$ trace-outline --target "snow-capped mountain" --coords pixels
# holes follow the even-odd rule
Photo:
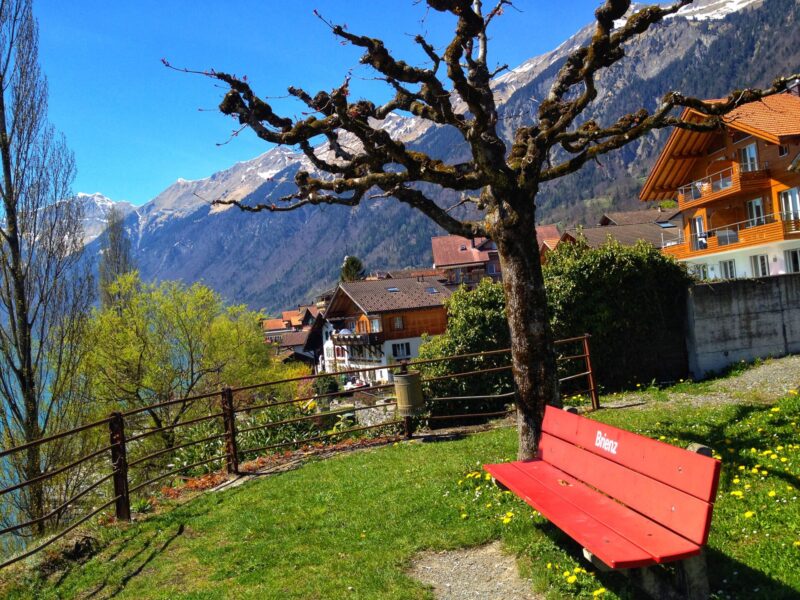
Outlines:
[[[114,201],[100,193],[94,193],[90,194],[82,193],[77,193],[76,200],[80,203],[83,213],[84,243],[88,244],[97,238],[106,228],[108,224],[108,214],[112,206],[116,206],[119,211],[126,217],[134,210],[134,206],[128,202],[122,201]]]
[[[354,208],[324,206],[279,214],[246,214],[234,208],[210,206],[214,199],[235,199],[253,203],[276,200],[292,191],[294,176],[299,169],[313,170],[305,156],[289,148],[278,147],[198,181],[178,180],[151,201],[129,213],[126,222],[144,278],[202,280],[233,300],[272,310],[302,302],[334,281],[343,255],[356,254],[372,269],[430,264],[430,236],[442,232],[422,215],[389,199],[373,200]],[[800,21],[800,0],[701,0],[627,45],[625,59],[607,71],[598,81],[598,99],[591,107],[591,117],[602,123],[642,107],[652,108],[664,93],[674,88],[696,96],[717,97],[738,86],[766,85],[777,75],[799,70],[800,50],[794,42]],[[667,134],[659,132],[543,190],[538,200],[540,222],[592,222],[604,209],[634,207],[640,183]],[[588,41],[592,28],[588,25],[552,51],[532,58],[496,78],[494,87],[501,116],[501,133],[509,141],[516,125],[530,123],[538,101],[544,96],[568,53]],[[401,142],[445,160],[462,160],[467,151],[457,132],[416,119],[393,114],[381,125]],[[326,144],[316,150],[327,155]],[[354,140],[344,139],[342,144],[355,144]]]

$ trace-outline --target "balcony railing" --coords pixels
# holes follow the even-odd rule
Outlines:
[[[666,245],[664,250],[678,258],[683,258],[690,252],[697,252],[701,253],[719,251],[738,244],[744,246],[784,239],[786,235],[800,234],[800,212],[785,212],[766,215],[714,228],[699,234],[695,233],[690,236],[688,240],[681,234],[676,243]]]
[[[756,182],[768,176],[768,163],[764,162],[746,166],[733,162],[728,167],[678,188],[677,193],[679,204],[691,203],[698,200],[729,191],[739,191],[742,187],[742,183],[747,181]]]
[[[383,341],[383,335],[381,332],[373,333],[357,333],[333,333],[331,338],[335,344],[344,345],[380,345]]]

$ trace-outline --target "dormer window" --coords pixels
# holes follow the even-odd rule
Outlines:
[[[464,244],[462,244],[459,249],[461,251],[466,251],[467,249],[466,245]]]
[[[388,292],[393,293],[395,293],[399,292],[399,288],[395,287],[388,287],[390,288],[386,288]]]
[[[433,287],[429,287],[425,289],[428,294],[438,294],[439,292],[437,288]]]

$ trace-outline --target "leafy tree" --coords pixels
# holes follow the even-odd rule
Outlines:
[[[117,206],[112,206],[108,214],[108,225],[101,239],[101,255],[99,265],[99,287],[101,304],[104,308],[112,305],[117,298],[113,298],[109,291],[110,286],[117,280],[119,276],[132,271],[136,268],[131,252],[130,239],[124,227],[124,216]]]
[[[342,42],[364,50],[361,62],[373,68],[394,94],[382,104],[350,97],[349,75],[338,88],[313,94],[292,86],[288,92],[306,107],[302,119],[278,115],[268,101],[256,94],[247,79],[216,70],[201,73],[230,87],[219,108],[271,144],[298,146],[320,175],[301,170],[296,175],[297,190],[277,203],[251,205],[232,200],[218,200],[222,204],[235,204],[244,210],[282,212],[325,203],[353,207],[366,198],[391,198],[420,210],[448,232],[466,237],[489,236],[497,245],[502,268],[517,393],[518,455],[522,460],[535,455],[545,404],[559,404],[554,346],[535,231],[536,200],[542,186],[580,170],[584,165],[657,129],[674,126],[700,131],[716,130],[722,123],[721,117],[737,106],[784,90],[797,75],[776,79],[768,90],[738,90],[719,102],[707,102],[673,91],[664,95],[655,111],[640,109],[602,124],[586,117],[586,110],[598,99],[597,76],[624,58],[626,44],[692,1],[678,0],[671,4],[631,7],[630,0],[607,0],[596,10],[594,31],[587,45],[572,50],[554,78],[548,93],[537,102],[532,125],[518,125],[511,135],[511,145],[502,137],[491,79],[504,68],[492,69],[488,56],[490,25],[512,2],[501,0],[485,12],[481,0],[427,0],[428,8],[451,15],[455,22],[453,37],[442,52],[420,35],[414,39],[430,62],[420,68],[395,57],[380,39],[357,34],[320,18]],[[382,121],[394,113],[406,113],[450,131],[464,143],[463,161],[450,165],[424,152],[408,148],[380,126]],[[688,106],[706,117],[692,124],[682,121],[674,109]],[[447,190],[461,199],[448,209],[435,200]],[[316,143],[326,143],[325,153],[316,151]]]
[[[355,256],[346,256],[343,262],[340,275],[340,281],[347,282],[357,281],[363,279],[365,274],[365,269],[361,260]]]
[[[4,448],[32,442],[52,432],[70,428],[82,416],[81,381],[73,376],[80,364],[84,318],[92,298],[90,276],[80,262],[83,240],[80,204],[68,200],[75,171],[74,159],[64,140],[47,121],[47,85],[38,65],[38,31],[30,0],[11,0],[0,3],[0,422]],[[70,452],[68,440],[34,446],[3,459],[2,482],[8,484],[37,478]],[[40,482],[2,499],[15,505],[12,512],[32,520],[44,515],[47,504],[58,505]],[[33,533],[41,534],[46,526],[44,520],[33,526]]]
[[[220,296],[201,284],[186,285],[169,281],[158,284],[142,283],[137,272],[123,275],[109,287],[109,292],[120,300],[112,307],[96,310],[92,320],[92,343],[90,367],[95,374],[95,396],[110,406],[123,410],[134,409],[219,389],[225,382],[239,386],[268,381],[275,372],[259,326],[259,315],[241,306],[225,306]],[[155,428],[176,425],[194,405],[188,401],[150,409],[145,412]],[[164,444],[169,447],[175,442],[174,430],[165,430],[161,435]],[[208,402],[202,405],[208,414]]]

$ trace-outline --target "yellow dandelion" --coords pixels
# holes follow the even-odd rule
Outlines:
[[[751,511],[747,511],[744,513],[744,517],[750,519],[748,518],[752,518],[755,514],[755,512]]]
[[[734,484],[738,484],[740,483],[740,479],[737,477],[738,478],[734,478],[733,481]]]
[[[572,584],[576,582],[577,578],[575,575],[571,575],[566,579],[567,583]]]
[[[774,413],[780,412],[780,408],[778,407],[774,407],[769,410]]]
[[[547,569],[552,569],[552,563],[550,562],[548,562],[546,566]]]
[[[592,595],[596,597],[599,596],[603,595],[606,591],[607,590],[603,587],[597,589],[592,592]]]
[[[776,492],[775,490],[771,490],[768,494],[769,497],[773,497],[776,496]]]
[[[739,491],[740,490],[730,491],[730,495],[741,498],[743,496],[743,492]]]
[[[565,578],[570,576],[570,571],[565,571],[563,574],[563,575]]]
[[[761,476],[762,475],[766,476],[768,473],[768,471],[764,470],[762,470],[761,472]]]
[[[507,524],[511,522],[511,518],[507,517],[503,517],[502,522],[503,524]]]

